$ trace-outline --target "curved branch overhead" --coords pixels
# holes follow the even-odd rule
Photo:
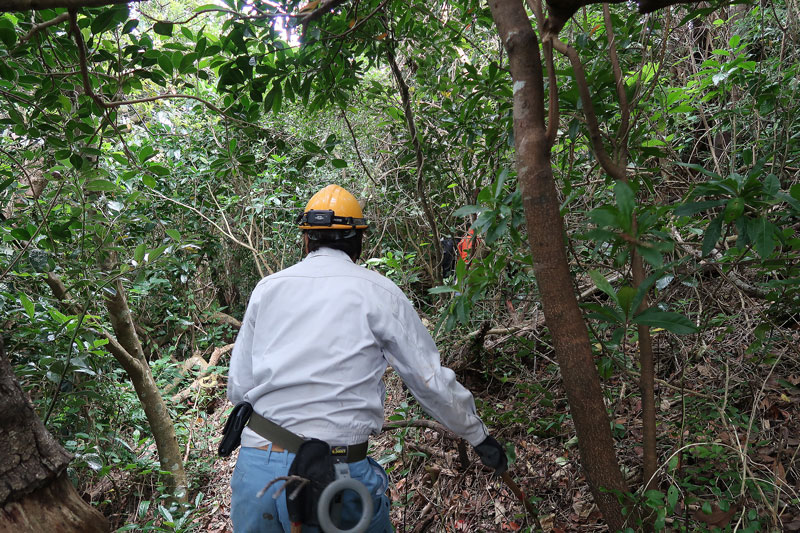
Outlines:
[[[59,8],[76,9],[87,7],[99,7],[108,5],[123,4],[144,1],[142,0],[6,0],[0,3],[0,12],[8,12],[53,9]]]
[[[547,3],[549,15],[544,28],[547,33],[555,35],[559,33],[569,19],[581,8],[591,4],[610,3],[623,3],[623,0],[612,0],[605,2],[598,0],[547,0]],[[681,4],[690,4],[699,3],[700,0],[636,0],[640,14],[646,14],[672,5]]]

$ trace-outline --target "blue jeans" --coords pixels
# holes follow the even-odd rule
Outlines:
[[[270,487],[261,498],[257,497],[258,492],[273,479],[287,475],[295,454],[287,452],[275,452],[249,447],[241,447],[231,482],[232,493],[231,502],[231,517],[233,524],[234,533],[289,533],[291,527],[286,504],[285,491],[276,499],[272,496],[284,485],[280,480]],[[371,533],[389,533],[393,532],[389,514],[390,502],[385,493],[388,487],[388,477],[382,468],[371,457],[361,461],[349,464],[351,477],[362,482],[373,497],[374,515],[367,531]],[[345,499],[342,516],[361,516],[360,505],[354,510],[354,503]],[[303,526],[302,533],[318,533],[319,529],[315,527]]]

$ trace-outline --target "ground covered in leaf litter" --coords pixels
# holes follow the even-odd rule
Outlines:
[[[670,338],[656,336],[661,381],[657,384],[659,428],[659,454],[666,472],[660,488],[664,493],[694,469],[701,473],[692,482],[707,484],[701,499],[685,500],[683,490],[666,522],[667,531],[697,531],[732,530],[746,512],[756,511],[763,520],[763,531],[800,531],[800,456],[800,356],[800,331],[792,327],[783,332],[783,341],[772,346],[773,359],[760,362],[749,361],[744,347],[753,341],[734,331],[709,332],[703,343],[716,342],[727,358],[724,365],[712,357],[713,347],[681,364],[677,353],[695,348],[675,345]],[[495,436],[513,447],[512,477],[534,503],[542,530],[549,533],[606,531],[580,468],[576,439],[551,353],[531,358],[507,357],[491,348],[472,360],[464,349],[444,354],[445,363],[457,369],[460,380],[475,394],[479,410]],[[411,426],[386,431],[372,441],[370,453],[389,471],[393,523],[397,532],[473,532],[539,531],[504,481],[493,478],[469,449],[469,463],[464,468],[452,435],[435,427],[415,427],[427,418],[391,369],[387,374],[386,419]],[[192,461],[205,461],[210,465],[201,490],[204,495],[191,519],[196,530],[214,533],[230,532],[230,480],[236,456],[226,459],[215,458],[218,430],[228,406],[221,389],[205,408],[210,414],[192,445]],[[634,371],[626,370],[606,382],[620,464],[632,488],[641,486],[641,404]],[[742,471],[743,443],[754,442],[747,457],[746,477],[761,480],[762,487],[780,487],[780,491],[746,490],[732,507],[720,507],[715,493],[733,482],[722,473]],[[727,405],[752,416],[752,425],[714,414]],[[724,452],[712,457],[693,454],[694,446],[711,443],[721,445]],[[138,522],[135,504],[128,502],[129,516],[117,515],[117,524]],[[514,346],[499,339],[483,347]],[[715,480],[708,472],[720,474]]]
[[[764,531],[800,531],[800,507],[796,506],[800,483],[800,387],[800,359],[796,354],[800,333],[789,331],[797,346],[784,345],[783,364],[739,365],[731,361],[727,370],[707,359],[684,369],[673,368],[670,378],[658,383],[659,451],[662,458],[701,442],[716,442],[732,450],[740,449],[747,436],[747,426],[732,424],[712,415],[704,419],[705,427],[690,427],[685,411],[698,402],[722,403],[731,381],[750,384],[755,402],[730,394],[728,401],[742,401],[741,408],[753,413],[756,427],[750,427],[750,442],[758,442],[749,455],[747,474],[783,486],[772,510],[758,494],[744,493],[739,504],[723,511],[716,503],[711,485],[705,502],[678,500],[674,516],[667,519],[667,531],[677,531],[684,522],[690,531],[733,529],[742,512],[755,509],[763,518]],[[541,363],[533,368],[517,368],[516,378],[502,383],[488,379],[484,370],[468,367],[459,372],[461,380],[475,393],[482,413],[493,412],[487,419],[499,441],[512,443],[516,456],[510,470],[515,481],[535,503],[542,531],[555,533],[606,531],[581,471],[576,442],[555,368]],[[469,450],[470,465],[462,467],[455,441],[435,428],[414,427],[388,430],[372,441],[371,455],[382,462],[389,473],[393,523],[397,532],[445,531],[494,532],[537,530],[521,503],[501,480],[493,479]],[[624,378],[610,383],[617,396],[610,401],[620,461],[632,488],[641,485],[641,404],[634,375],[622,374]],[[206,500],[210,508],[200,522],[200,530],[218,533],[229,532],[229,480],[236,460],[217,460],[214,477],[209,480]],[[426,418],[392,371],[387,374],[386,417],[413,421]],[[682,454],[680,468],[689,469],[694,462],[709,461],[705,468],[718,471],[738,470],[740,457],[733,453],[714,458],[696,457],[689,452]],[[663,493],[678,476],[674,470],[663,478]],[[720,390],[720,396],[704,398],[701,391]],[[708,503],[713,513],[703,513],[701,503]],[[538,383],[532,394],[527,384]],[[711,479],[709,485],[725,481]],[[744,361],[742,350],[736,360]],[[744,374],[745,367],[756,374]]]

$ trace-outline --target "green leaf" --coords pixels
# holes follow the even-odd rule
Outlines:
[[[274,89],[275,93],[273,100],[272,107],[272,111],[274,114],[278,114],[281,108],[282,98],[283,93],[280,85],[276,85]]]
[[[8,62],[4,60],[5,61],[0,61],[0,78],[14,83],[17,79],[17,70],[8,65]],[[2,34],[2,29],[0,29],[0,34]]]
[[[721,235],[723,219],[720,215],[712,221],[707,227],[704,236],[702,246],[702,257],[707,256],[713,250]]]
[[[96,35],[115,27],[128,18],[128,8],[127,4],[123,4],[112,7],[98,14],[92,22],[90,27],[92,33]]]
[[[321,148],[312,142],[307,140],[306,140],[302,142],[303,147],[307,152],[314,153],[320,153],[322,152]]]
[[[632,321],[634,323],[654,327],[662,328],[676,334],[689,334],[697,332],[695,325],[686,317],[678,313],[663,311],[654,307],[645,310],[634,317]]]
[[[587,214],[590,220],[599,227],[618,227],[618,223],[620,216],[619,211],[615,206],[605,205],[592,210]]]
[[[7,17],[0,17],[0,39],[5,45],[9,49],[13,48],[17,38],[14,23]]]
[[[678,488],[674,485],[670,485],[670,486],[667,492],[667,502],[669,506],[670,511],[674,512],[677,503],[680,495]]]
[[[617,297],[619,304],[623,311],[626,317],[630,317],[632,304],[635,297],[637,291],[633,287],[629,286],[622,286],[617,293]]]
[[[173,72],[173,64],[172,60],[171,55],[165,53],[158,56],[157,60],[158,64],[167,74],[171,76]]]
[[[590,270],[589,273],[590,277],[598,288],[600,290],[612,298],[615,303],[619,304],[618,296],[616,292],[613,288],[609,282],[601,273],[596,270]]]
[[[25,293],[19,292],[19,298],[21,303],[29,317],[32,321],[34,318],[34,306],[33,302],[29,299]]]
[[[453,217],[465,217],[473,214],[480,213],[486,209],[485,207],[474,205],[467,205],[459,208],[453,213]]]
[[[140,243],[136,248],[134,251],[133,258],[137,263],[141,263],[144,257],[144,255],[146,251],[146,247],[145,243]]]
[[[17,178],[16,177],[12,177],[5,180],[1,183],[0,184],[0,193],[1,193],[13,183],[16,182]]]
[[[647,499],[649,503],[653,504],[653,508],[664,503],[664,494],[660,491],[652,489],[648,490],[644,493],[645,499]]]
[[[774,250],[776,244],[775,235],[778,230],[776,226],[763,217],[749,221],[747,227],[748,235],[752,241],[757,252],[762,259],[764,259],[771,255]]]
[[[736,197],[729,200],[723,213],[724,222],[728,223],[732,222],[742,216],[745,207],[745,203],[744,199],[740,197]]]
[[[155,261],[158,257],[160,257],[169,246],[170,245],[164,245],[148,251],[147,256],[147,262],[151,262]]]
[[[153,31],[157,34],[167,36],[172,36],[173,30],[173,24],[166,22],[156,22],[153,27]]]
[[[626,232],[630,232],[632,225],[632,216],[635,203],[635,198],[634,193],[630,186],[626,183],[618,180],[615,186],[614,191],[616,199],[617,207],[619,211],[620,219],[620,225]]]
[[[138,25],[139,24],[139,20],[135,19],[131,20],[128,20],[123,27],[122,32],[124,34],[128,34],[132,32]]]
[[[165,232],[166,234],[176,241],[180,241],[181,237],[180,233],[176,230],[172,229],[166,229]]]
[[[718,200],[713,200],[697,202],[691,202],[683,204],[675,208],[674,212],[675,216],[689,216],[724,204],[728,200],[724,199],[716,199]]]
[[[52,308],[48,308],[48,313],[57,323],[62,324],[66,323],[70,319],[68,317],[57,310],[51,307]]]
[[[447,286],[438,286],[428,289],[428,294],[432,294],[453,293],[458,291],[455,287]]]
[[[144,162],[155,154],[155,149],[149,144],[142,147],[138,154],[138,158],[140,163],[144,163]]]
[[[636,250],[641,256],[644,260],[654,267],[659,268],[663,263],[663,257],[661,252],[657,248],[650,246],[636,246]]]
[[[108,180],[102,179],[95,179],[90,181],[86,185],[86,189],[90,191],[115,191],[118,189],[116,185]]]
[[[167,176],[170,174],[170,170],[166,167],[156,164],[152,164],[147,168],[153,173],[160,177]]]
[[[333,159],[332,158],[331,163],[334,168],[346,168],[348,165],[346,161],[342,159]]]
[[[150,188],[155,188],[156,186],[156,182],[155,178],[149,175],[143,175],[142,180],[143,184]]]
[[[766,199],[770,200],[775,198],[780,189],[780,182],[778,178],[773,174],[768,174],[764,181],[763,186],[763,192]]]
[[[458,280],[464,280],[466,273],[466,264],[463,259],[459,258],[456,264],[456,276]]]

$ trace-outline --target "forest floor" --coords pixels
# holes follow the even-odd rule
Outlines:
[[[661,353],[656,399],[662,476],[659,488],[665,496],[673,485],[674,499],[666,519],[666,531],[711,531],[716,526],[732,530],[748,513],[764,525],[751,531],[800,531],[800,456],[800,359],[797,355],[800,332],[793,328],[785,330],[782,342],[771,345],[772,359],[755,361],[748,359],[745,341],[730,329],[707,339],[709,349],[679,365],[670,340],[656,335],[655,349]],[[483,351],[480,358],[470,357],[468,346],[443,353],[444,362],[456,369],[460,381],[475,394],[478,411],[499,441],[512,444],[511,476],[533,502],[542,530],[548,533],[607,531],[582,474],[574,430],[556,366],[545,352],[522,357],[512,343],[501,344],[507,352]],[[482,466],[470,448],[467,468],[460,461],[456,439],[432,425],[391,369],[387,373],[386,420],[410,426],[387,430],[371,441],[370,455],[381,463],[389,474],[393,524],[397,532],[521,532],[535,524],[507,485]],[[237,455],[224,459],[216,457],[216,447],[229,405],[220,386],[199,408],[206,412],[191,441],[191,459],[186,465],[194,470],[196,491],[203,494],[190,518],[192,530],[213,533],[230,532],[230,481]],[[641,486],[641,404],[635,372],[628,369],[604,380],[620,465],[632,489]],[[119,526],[139,521],[134,489],[114,503],[113,521]],[[747,469],[742,469],[742,449],[748,441]]]
[[[393,505],[391,513],[393,525],[398,532],[442,531],[489,532],[519,531],[532,523],[526,519],[524,507],[502,480],[494,478],[489,470],[482,466],[469,445],[469,465],[465,470],[460,463],[456,442],[436,429],[411,427],[386,431],[371,441],[370,455],[383,465],[390,477],[390,494]],[[502,442],[513,442],[517,458],[510,468],[511,475],[526,494],[539,499],[540,521],[545,531],[606,531],[580,472],[575,445],[566,450],[554,447],[549,449],[547,443],[528,438],[515,427],[496,428],[492,431]],[[232,531],[230,520],[230,482],[236,459],[236,453],[227,459],[217,458],[204,490],[205,498],[195,519],[200,531],[212,533],[227,533]],[[407,408],[408,404],[415,402],[392,370],[386,373],[387,394],[385,408],[387,420],[401,413],[413,412],[412,420],[425,420],[418,406]],[[224,399],[219,399],[213,417],[218,428],[223,426],[222,414],[227,410]],[[479,399],[499,406],[510,399],[484,396]],[[212,447],[202,452],[213,456],[216,450]],[[403,420],[410,420],[404,413]]]

